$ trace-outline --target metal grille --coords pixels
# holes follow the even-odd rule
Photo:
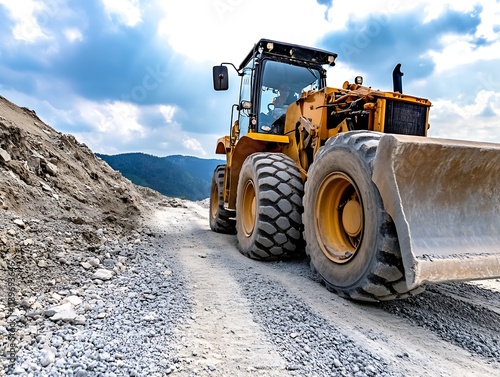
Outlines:
[[[425,136],[426,124],[426,111],[428,107],[412,103],[407,103],[398,101],[386,100],[386,108],[384,132],[387,133],[422,136]]]

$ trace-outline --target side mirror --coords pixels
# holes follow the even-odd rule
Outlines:
[[[220,66],[214,66],[213,69],[213,77],[214,89],[217,91],[227,90],[229,86],[228,71],[227,67],[222,65]]]

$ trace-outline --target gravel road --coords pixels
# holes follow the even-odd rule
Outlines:
[[[3,371],[0,375],[25,376],[267,376],[500,376],[500,281],[491,280],[475,283],[458,283],[433,286],[416,298],[379,304],[361,304],[340,298],[312,279],[307,260],[267,263],[250,260],[237,252],[235,236],[214,233],[209,230],[206,205],[183,200],[182,205],[171,207],[156,207],[139,230],[121,235],[109,229],[89,230],[75,225],[26,219],[23,228],[6,215],[2,218],[0,260],[1,283],[0,306],[0,329]],[[11,351],[15,354],[15,361],[8,358]]]

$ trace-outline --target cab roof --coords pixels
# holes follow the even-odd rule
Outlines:
[[[251,58],[254,57],[260,49],[264,55],[273,56],[283,59],[288,59],[306,63],[313,63],[319,65],[325,65],[327,64],[331,66],[335,65],[335,60],[338,55],[335,53],[324,50],[288,43],[267,39],[260,39],[254,46],[247,56],[240,65],[239,70],[245,67]]]

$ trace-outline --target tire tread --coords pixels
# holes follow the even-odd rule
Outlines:
[[[301,175],[292,159],[283,154],[259,152],[249,156],[245,163],[252,164],[256,172],[260,195],[258,199],[259,223],[255,230],[257,233],[251,250],[240,250],[241,253],[253,259],[264,260],[275,260],[298,257],[303,255],[302,224],[302,205],[303,185]]]
[[[211,229],[217,233],[232,234],[236,234],[236,222],[235,217],[236,213],[232,210],[228,210],[224,208],[223,192],[225,168],[225,165],[219,165],[215,168],[212,180],[212,185],[218,185],[217,189],[218,191],[218,206],[217,213],[215,218],[211,218],[210,225]],[[210,208],[212,207],[212,203],[210,203]],[[211,213],[208,215],[211,217]]]
[[[405,298],[423,292],[424,286],[409,290],[406,284],[405,276],[397,234],[393,221],[384,209],[379,209],[385,219],[379,232],[382,239],[381,246],[376,252],[376,262],[371,272],[363,278],[355,288],[345,289],[332,285],[316,271],[317,278],[329,289],[340,295],[354,300],[369,301],[382,301]],[[374,132],[360,131],[354,131],[341,134],[331,138],[321,147],[316,156],[316,160],[333,148],[344,145],[349,145],[360,155],[372,172],[373,164],[379,141],[382,134]]]

